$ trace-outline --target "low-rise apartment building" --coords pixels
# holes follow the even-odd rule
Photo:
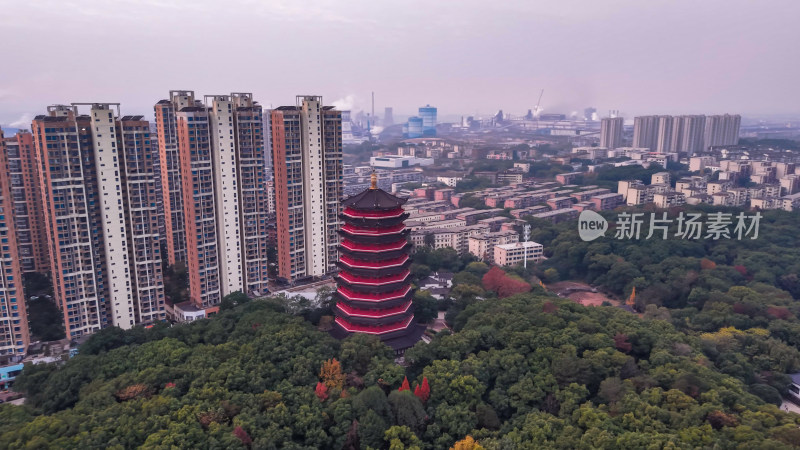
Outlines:
[[[500,266],[510,266],[522,264],[527,260],[528,263],[534,263],[544,259],[542,244],[530,241],[526,242],[522,242],[494,245],[494,263]]]
[[[605,194],[596,195],[590,198],[590,200],[594,205],[594,210],[612,210],[623,204],[624,205],[623,194],[617,193],[607,193]]]
[[[489,263],[494,263],[494,247],[498,245],[515,243],[519,242],[519,235],[514,231],[500,231],[476,235],[468,238],[468,248],[469,252],[477,257],[481,261]]]

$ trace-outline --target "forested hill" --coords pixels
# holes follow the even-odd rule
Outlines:
[[[458,317],[459,331],[438,335],[431,344],[421,343],[407,352],[408,368],[394,365],[391,351],[373,338],[357,336],[339,343],[302,320],[281,312],[279,305],[261,300],[190,325],[126,331],[104,330],[85,344],[78,355],[60,368],[44,365],[27,367],[16,385],[28,395],[28,406],[0,405],[0,448],[13,448],[339,448],[446,449],[470,435],[483,448],[742,448],[789,448],[800,441],[799,416],[788,414],[750,394],[740,380],[719,373],[701,350],[701,339],[682,333],[666,321],[645,319],[613,307],[588,308],[555,298],[527,294],[472,304]],[[397,391],[406,375],[415,394]],[[418,388],[426,379],[429,395]],[[462,448],[481,448],[462,442]]]

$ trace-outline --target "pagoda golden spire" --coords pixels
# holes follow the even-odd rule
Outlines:
[[[377,175],[373,168],[373,170],[371,176],[371,182],[370,189],[373,190],[377,189]]]

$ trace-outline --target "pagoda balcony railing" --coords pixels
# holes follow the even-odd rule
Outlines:
[[[341,261],[337,261],[336,264],[339,269],[352,275],[369,278],[388,277],[402,273],[411,266],[411,262],[410,258],[407,262],[399,266],[386,267],[378,269],[376,268],[357,268],[351,267]]]
[[[410,234],[410,230],[406,228],[401,231],[382,235],[376,234],[362,234],[356,235],[352,234],[345,229],[341,229],[337,231],[341,237],[355,244],[369,245],[378,244],[385,244],[398,242],[400,240],[407,240],[408,235]]]
[[[345,216],[358,219],[361,218],[392,218],[401,217],[405,212],[402,208],[398,208],[390,210],[382,211],[361,211],[346,207],[341,214]]]
[[[385,317],[378,318],[351,316],[336,308],[334,310],[335,315],[342,318],[350,326],[391,326],[406,319],[406,317],[413,316],[414,307],[412,305],[407,312],[397,314]]]
[[[411,259],[407,254],[402,256],[402,257],[379,261],[366,261],[358,260],[346,255],[341,255],[339,261],[346,266],[350,268],[361,269],[384,269],[388,268],[401,267],[407,263]]]
[[[338,278],[339,278],[352,285],[377,286],[385,286],[405,282],[410,274],[410,270],[406,270],[400,274],[377,278],[357,276],[343,271],[339,271]]]
[[[400,233],[405,230],[405,225],[402,223],[393,226],[378,228],[364,228],[348,224],[344,225],[341,230],[353,235],[380,236],[386,236]]]
[[[338,217],[342,222],[351,224],[356,226],[368,228],[378,228],[397,225],[403,223],[407,218],[408,214],[405,214],[399,217],[383,218],[355,218],[339,214]]]
[[[365,325],[359,325],[351,324],[339,316],[335,320],[336,324],[337,324],[348,332],[357,332],[370,334],[381,335],[398,331],[402,331],[408,328],[414,317],[410,316],[401,322],[394,325],[371,326]]]
[[[381,309],[371,310],[355,308],[343,303],[337,303],[336,307],[349,317],[356,317],[376,319],[385,318],[406,313],[412,308],[412,303],[410,300],[402,304],[394,307]]]
[[[344,240],[340,243],[340,247],[353,252],[380,253],[390,251],[401,250],[409,244],[408,241],[404,240],[388,244],[359,244],[348,240]]]
[[[409,253],[409,250],[412,244],[410,244],[399,250],[371,253],[355,251],[350,251],[340,246],[337,247],[339,255],[348,255],[359,260],[366,261],[378,261],[400,257]]]
[[[388,308],[395,307],[405,303],[411,297],[410,295],[398,298],[387,300],[377,301],[371,301],[351,300],[346,298],[337,292],[335,295],[338,303],[346,304],[352,307],[362,309],[369,309],[377,307],[375,306]]]
[[[412,288],[410,285],[398,290],[381,293],[376,293],[356,292],[351,290],[344,286],[339,286],[337,292],[344,298],[351,301],[374,302],[383,302],[397,299],[401,299],[407,296],[411,292]]]

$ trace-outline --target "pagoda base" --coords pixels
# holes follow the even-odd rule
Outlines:
[[[420,339],[427,327],[423,325],[412,322],[406,330],[402,333],[392,333],[385,339],[379,336],[382,342],[391,347],[397,355],[402,355],[406,349],[414,346]],[[329,332],[332,337],[341,340],[355,333],[349,332],[335,323],[333,327]]]

